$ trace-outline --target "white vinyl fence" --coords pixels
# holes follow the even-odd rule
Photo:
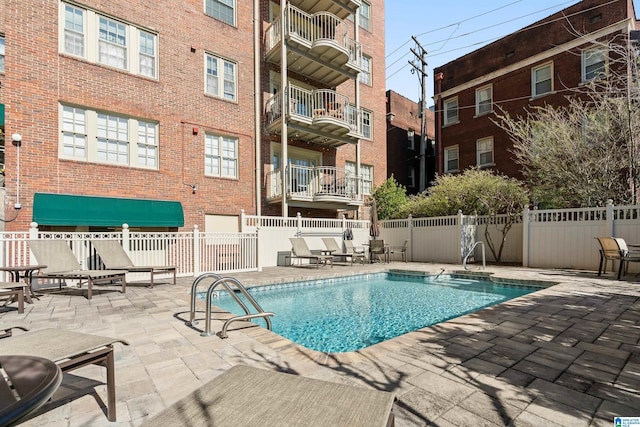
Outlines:
[[[370,220],[329,219],[294,217],[275,217],[246,215],[241,212],[239,233],[201,233],[196,225],[192,232],[160,233],[131,233],[124,224],[122,232],[102,233],[54,233],[40,232],[35,223],[28,232],[0,233],[0,266],[37,264],[28,247],[28,239],[62,239],[68,242],[82,267],[88,269],[101,268],[100,262],[89,241],[93,239],[118,239],[136,265],[177,265],[179,276],[189,276],[207,272],[229,273],[247,271],[260,271],[263,267],[287,265],[291,247],[289,237],[303,237],[312,251],[318,253],[325,248],[322,237],[332,237],[340,243],[346,238],[351,238],[356,246],[365,247],[369,240]],[[515,218],[506,239],[501,261],[530,267],[598,270],[599,246],[596,237],[605,236],[621,237],[631,244],[640,244],[640,206],[610,206],[605,207],[555,210],[526,210]],[[497,246],[502,238],[500,231],[509,219],[505,216],[489,217],[461,215],[456,216],[379,221],[380,238],[392,247],[399,248],[408,240],[408,261],[460,264],[475,242],[485,243],[487,262],[495,261],[487,244],[486,232]],[[481,263],[481,252],[478,246],[469,260]],[[639,271],[640,264],[631,265],[632,272]]]

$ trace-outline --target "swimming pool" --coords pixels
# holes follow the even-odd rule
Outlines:
[[[539,290],[540,286],[512,285],[448,275],[438,277],[390,272],[250,288],[250,292],[265,311],[275,312],[271,323],[274,332],[308,348],[324,352],[345,352],[358,350],[421,328],[441,322]],[[212,301],[215,306],[235,314],[245,314],[226,292],[220,292],[218,297]],[[254,322],[264,325],[264,320],[260,319]]]

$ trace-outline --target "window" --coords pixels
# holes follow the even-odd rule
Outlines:
[[[414,188],[416,187],[415,182],[416,182],[415,178],[416,174],[415,167],[411,166],[410,166],[408,170],[408,182],[407,187]]]
[[[360,177],[362,184],[362,194],[372,194],[373,184],[373,166],[361,164],[360,167]],[[345,164],[345,172],[352,176],[356,176],[356,164],[353,162],[348,162],[348,160]]]
[[[360,82],[371,86],[371,57],[363,54],[361,64],[361,71],[359,74],[359,78]]]
[[[81,57],[85,57],[84,39],[85,41],[85,26],[84,22],[85,14],[85,10],[66,4],[64,6],[64,45],[63,52],[72,55]]]
[[[459,120],[458,115],[458,101],[457,96],[456,98],[450,99],[444,101],[444,118],[443,116],[445,126],[451,124],[458,123]]]
[[[130,24],[101,15],[95,11],[64,3],[61,3],[61,17],[60,52],[82,58],[89,62],[102,64],[145,76],[157,78],[157,34],[149,32]]]
[[[361,110],[362,124],[362,134],[365,139],[372,140],[372,122],[373,124],[372,117],[373,113],[369,111],[363,109]]]
[[[492,111],[492,86],[489,85],[476,90],[476,115],[481,115],[489,113]]]
[[[412,129],[408,129],[407,131],[407,135],[408,149],[413,150],[415,150],[415,131]]]
[[[5,36],[0,34],[0,72],[5,72]]]
[[[206,14],[224,22],[231,25],[235,25],[235,0],[205,0],[205,12]]]
[[[583,82],[586,82],[596,78],[600,78],[606,74],[606,62],[607,54],[605,49],[601,47],[590,49],[582,51],[582,78]]]
[[[99,24],[98,61],[104,64],[123,69],[127,69],[127,42],[126,29],[125,25],[116,21],[99,16]]]
[[[227,137],[219,135],[207,134],[205,137],[205,174],[210,176],[234,178],[237,178],[237,172],[238,152],[237,148],[238,142],[236,138]]]
[[[493,150],[494,144],[493,137],[476,140],[477,164],[479,166],[487,166],[494,165],[494,148]]]
[[[367,30],[371,31],[371,5],[364,1],[363,0],[359,8],[359,23],[361,27]]]
[[[125,116],[65,105],[60,105],[60,118],[61,134],[59,154],[60,158],[93,162],[157,169],[158,165],[158,122],[140,120]]]
[[[456,172],[459,170],[459,151],[458,146],[453,146],[451,147],[446,147],[444,150],[444,161],[445,173]]]
[[[153,168],[157,167],[157,156],[158,150],[156,132],[157,134],[157,124],[150,122],[138,121],[138,165],[140,166]]]
[[[552,78],[553,72],[552,64],[551,63],[532,69],[532,97],[540,96],[544,94],[549,93],[553,91],[553,82]]]
[[[206,54],[206,93],[219,97],[231,100],[236,100],[236,64],[213,55]]]

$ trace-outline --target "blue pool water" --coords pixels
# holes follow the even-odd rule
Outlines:
[[[528,286],[512,286],[490,282],[451,277],[444,275],[435,280],[433,276],[415,276],[381,273],[349,278],[331,279],[284,285],[275,285],[250,289],[251,294],[264,310],[276,313],[271,319],[274,332],[308,348],[324,352],[343,352],[354,351],[430,325],[445,321],[541,289]],[[245,314],[233,299],[222,291],[212,303],[216,306],[237,315]],[[265,324],[260,318],[256,323]]]

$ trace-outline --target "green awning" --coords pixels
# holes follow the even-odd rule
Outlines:
[[[42,225],[119,227],[126,223],[132,227],[184,227],[184,216],[181,203],[176,201],[116,198],[42,193],[35,193],[33,204],[33,221]]]
[[[4,126],[5,118],[5,108],[3,104],[0,104],[0,126]]]

